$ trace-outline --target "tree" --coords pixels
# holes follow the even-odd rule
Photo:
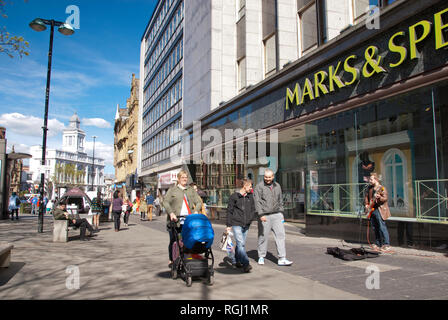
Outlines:
[[[14,54],[18,54],[22,58],[24,54],[28,57],[29,53],[27,50],[29,43],[21,36],[13,36],[7,31],[6,27],[0,26],[0,53],[6,53],[10,58],[14,58]],[[0,0],[0,16],[3,18],[7,18],[5,11],[6,0]],[[26,2],[29,0],[23,0]]]

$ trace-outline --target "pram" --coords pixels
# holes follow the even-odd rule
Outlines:
[[[171,269],[171,279],[177,279],[179,275],[186,283],[189,288],[192,284],[193,277],[199,277],[206,278],[208,285],[213,285],[214,281],[214,257],[211,247],[213,242],[214,234],[211,224],[207,217],[201,214],[189,214],[186,218],[180,235],[173,221],[170,223],[170,227],[173,231],[175,241],[172,248],[173,261]]]

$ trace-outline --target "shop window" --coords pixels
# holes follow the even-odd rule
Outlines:
[[[405,155],[398,149],[393,148],[387,151],[384,155],[382,161],[383,182],[388,192],[388,203],[392,213],[399,211],[405,211],[407,207],[407,200],[408,198],[406,185],[407,167],[407,163]]]

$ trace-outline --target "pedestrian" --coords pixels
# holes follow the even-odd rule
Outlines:
[[[257,185],[254,191],[255,201],[255,206],[259,217],[258,226],[258,264],[264,265],[264,259],[267,253],[268,240],[271,229],[273,231],[278,255],[278,266],[288,266],[294,263],[286,258],[284,218],[283,211],[284,213],[283,198],[280,184],[274,181],[274,172],[270,169],[266,169],[264,175],[264,180]]]
[[[122,205],[123,221],[125,226],[128,227],[129,217],[133,209],[133,205],[129,198],[126,198]]]
[[[148,210],[147,208],[148,206],[145,198],[143,196],[140,201],[140,206],[141,220],[144,221],[148,220],[148,217],[146,217],[147,212],[148,214]],[[152,219],[152,209],[151,212],[151,217],[150,222]]]
[[[9,200],[9,204],[8,209],[11,215],[11,220],[14,220],[14,212],[16,215],[16,220],[19,220],[18,215],[18,210],[19,212],[21,202],[19,197],[17,196],[16,192],[12,192],[12,194]]]
[[[147,210],[146,208],[149,219],[149,221],[152,221],[153,208],[155,199],[151,193],[152,192],[148,192],[146,198]]]
[[[122,209],[123,201],[120,196],[120,191],[116,190],[113,195],[112,208],[113,217],[114,221],[115,232],[118,232],[120,228],[120,221]]]
[[[202,214],[206,216],[207,216],[206,208],[204,202],[204,201],[200,195],[201,203],[202,203],[201,207],[202,208],[198,211]],[[190,187],[191,185],[198,194],[199,196],[198,188],[196,184],[191,182]]]
[[[375,234],[375,243],[371,245],[372,249],[376,251],[380,251],[386,253],[391,253],[393,252],[390,246],[390,239],[387,227],[385,222],[391,215],[388,203],[388,194],[386,188],[380,184],[380,179],[376,173],[370,173],[369,186],[366,192],[364,200],[367,215],[371,213],[370,217],[370,221]]]
[[[32,215],[38,214],[37,207],[38,209],[38,200],[39,200],[37,196],[35,194],[31,200],[32,207],[31,212]]]
[[[79,228],[80,228],[80,241],[87,241],[86,234],[86,229],[88,229],[91,237],[95,233],[99,231],[95,230],[85,218],[78,219],[74,216],[70,214],[66,211],[66,203],[63,199],[59,204],[57,208],[53,211],[53,215],[55,220],[69,220],[69,226],[73,226]]]
[[[163,202],[163,206],[166,210],[167,214],[167,228],[170,240],[168,248],[169,254],[169,266],[171,266],[173,262],[172,249],[173,244],[175,241],[175,236],[174,232],[180,233],[186,216],[192,213],[197,213],[201,206],[201,201],[199,196],[195,190],[187,184],[188,180],[188,174],[185,170],[181,170],[177,176],[177,184],[171,187],[166,194]],[[171,222],[175,222],[174,231],[170,226]]]
[[[93,215],[93,225],[96,230],[99,230],[99,222],[100,216],[103,211],[103,203],[101,191],[97,191],[97,195],[92,201],[92,206],[91,210]]]
[[[235,238],[236,244],[235,252],[234,256],[231,256],[232,264],[237,267],[241,267],[244,272],[249,272],[252,268],[249,262],[249,259],[246,252],[246,242],[247,234],[249,230],[251,222],[256,218],[256,212],[253,194],[251,193],[252,187],[252,181],[248,179],[243,179],[243,186],[239,191],[232,194],[228,200],[227,215],[227,234],[232,230]]]

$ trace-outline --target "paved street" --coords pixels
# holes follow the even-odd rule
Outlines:
[[[25,216],[19,221],[0,221],[0,241],[6,241],[14,244],[11,267],[0,270],[0,300],[13,299],[67,299],[71,300],[90,299],[118,299],[157,300],[178,299],[201,300],[280,300],[321,299],[325,300],[396,299],[448,299],[448,259],[445,253],[440,253],[398,248],[396,254],[354,262],[346,262],[326,254],[326,247],[342,247],[341,240],[305,237],[296,226],[287,225],[287,257],[295,262],[291,267],[280,267],[276,265],[276,251],[272,235],[269,244],[269,253],[264,266],[257,265],[256,241],[257,229],[255,225],[249,231],[247,247],[253,268],[252,273],[244,274],[221,263],[226,254],[217,247],[224,225],[214,223],[215,239],[213,247],[215,258],[215,284],[210,287],[200,280],[194,281],[192,287],[188,289],[182,279],[170,280],[167,255],[168,235],[165,229],[165,216],[157,217],[151,222],[139,220],[139,216],[132,216],[129,226],[116,233],[111,222],[103,223],[97,236],[89,242],[76,241],[79,231],[70,231],[73,240],[67,243],[52,243],[52,217],[46,217],[43,234],[37,234],[37,217]],[[366,281],[370,274],[366,273],[366,268],[373,265],[380,269],[380,289],[367,289]],[[79,270],[79,289],[69,288],[74,270]]]

